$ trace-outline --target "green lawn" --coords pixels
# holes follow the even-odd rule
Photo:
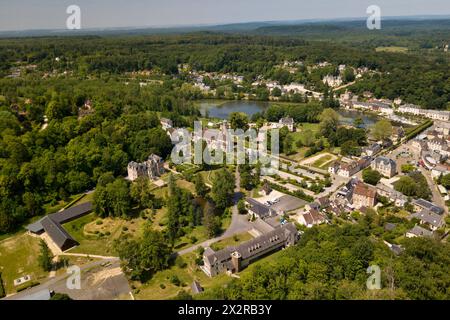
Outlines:
[[[235,246],[239,245],[239,244],[250,240],[253,239],[253,238],[250,233],[246,232],[245,233],[239,234],[219,241],[211,245],[211,247],[214,251],[218,251],[223,249],[229,246]]]
[[[312,165],[312,166],[317,168],[322,169],[322,165],[323,166],[329,162],[333,159],[333,156],[331,155],[324,155],[324,156],[316,160]]]
[[[203,288],[207,289],[213,286],[222,286],[230,282],[233,279],[224,274],[213,278],[209,277],[194,263],[198,253],[191,253],[182,256],[183,261],[188,265],[183,268],[175,265],[168,269],[158,272],[145,284],[134,283],[137,289],[135,291],[135,298],[139,300],[163,300],[175,297],[180,290],[191,291],[190,286],[194,280],[198,281]],[[177,286],[170,282],[171,278],[176,276],[181,281],[181,285]]]
[[[384,47],[378,47],[375,49],[377,53],[378,52],[383,52],[400,53],[405,53],[409,50],[408,49],[407,47],[393,46],[388,46]]]
[[[37,260],[40,250],[40,239],[29,235],[25,233],[22,233],[7,239],[0,242],[0,271],[2,274],[2,278],[8,294],[16,292],[13,281],[18,278],[27,275],[31,275],[31,281],[41,281],[47,277],[47,273],[42,270],[38,264]]]

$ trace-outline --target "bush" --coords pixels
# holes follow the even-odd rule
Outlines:
[[[170,281],[173,285],[177,286],[180,286],[181,284],[181,282],[179,278],[175,275],[174,275],[170,277]]]
[[[187,264],[181,256],[178,256],[175,261],[176,266],[177,266],[182,269],[186,267],[187,265]]]
[[[5,290],[2,278],[2,274],[0,272],[0,298],[2,298],[6,296],[6,290]]]
[[[99,219],[99,220],[96,221],[96,225],[102,225],[103,223],[103,221]]]
[[[128,231],[128,228],[125,226],[123,226],[122,229],[124,232]]]
[[[159,286],[160,286],[160,288],[164,290],[166,287],[165,285],[161,283]]]

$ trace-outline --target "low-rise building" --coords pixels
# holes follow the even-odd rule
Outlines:
[[[417,212],[424,210],[424,209],[440,215],[441,215],[444,213],[444,209],[435,205],[432,203],[426,200],[422,199],[416,199],[418,200],[413,200],[412,205],[413,203],[414,209]]]
[[[396,175],[397,171],[396,166],[397,168],[396,162],[393,160],[389,158],[379,156],[381,157],[378,157],[372,162],[371,167],[372,169],[377,171],[381,173],[384,176],[390,178]]]
[[[432,238],[433,236],[433,232],[421,227],[416,225],[412,229],[408,231],[405,235],[408,238],[421,237],[425,237]]]
[[[251,198],[247,198],[246,200],[249,205],[249,213],[261,219],[265,219],[276,215],[276,212],[268,206],[261,203],[256,200]]]
[[[216,252],[209,248],[206,249],[203,255],[204,264],[201,269],[209,276],[213,277],[221,273],[227,272],[234,273],[239,272],[250,264],[263,256],[274,252],[286,247],[296,244],[299,238],[299,234],[293,223],[287,223],[254,239],[243,243],[235,247],[228,247]]]
[[[425,209],[421,211],[414,213],[409,217],[411,218],[415,218],[420,220],[420,224],[428,225],[430,229],[434,231],[442,227],[445,223],[443,216],[432,212],[428,210]]]
[[[388,198],[390,201],[394,202],[395,206],[399,207],[403,207],[408,202],[408,198],[400,192],[393,189],[389,187],[382,183],[380,183],[376,185],[378,195]]]
[[[162,118],[161,117],[160,122],[162,126],[162,129],[166,131],[167,129],[168,131],[168,129],[173,127],[173,123],[172,120],[166,118]]]
[[[325,215],[319,211],[315,209],[311,209],[299,215],[298,219],[298,223],[307,227],[308,228],[325,223],[327,220]]]
[[[373,143],[368,147],[364,148],[363,153],[366,155],[371,157],[375,155],[381,151],[382,150],[381,145],[377,143]]]
[[[431,171],[431,176],[435,179],[439,178],[441,175],[445,175],[450,173],[450,166],[446,164],[437,164]]]
[[[362,207],[371,207],[375,206],[376,202],[376,199],[377,191],[373,188],[361,182],[359,182],[355,187],[353,192],[352,201],[353,206],[357,209],[359,209]]]
[[[290,132],[296,131],[295,130],[295,126],[294,119],[291,117],[285,117],[279,120],[279,124],[283,127],[287,127]]]

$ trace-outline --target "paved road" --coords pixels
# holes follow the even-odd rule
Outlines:
[[[67,274],[60,275],[50,279],[40,285],[12,295],[7,296],[4,300],[17,300],[29,295],[40,291],[46,289],[60,293],[66,293],[75,299],[112,299],[116,298],[121,294],[125,294],[131,291],[128,284],[126,277],[122,274],[111,277],[94,286],[89,285],[89,280],[87,276],[91,270],[100,269],[96,271],[107,271],[120,267],[120,262],[118,258],[114,258],[91,262],[80,267],[82,283],[81,290],[69,290],[66,284],[67,278],[71,275]],[[109,263],[111,265],[103,267],[104,263]]]
[[[242,197],[240,190],[240,175],[237,168],[235,174],[236,179],[236,183],[234,195],[233,200],[234,204],[232,208],[232,220],[230,225],[226,231],[222,235],[215,238],[210,239],[198,244],[182,250],[178,251],[176,255],[182,255],[193,252],[200,247],[207,247],[218,241],[231,237],[234,235],[250,231],[254,227],[252,223],[247,220],[247,215],[242,215],[238,213],[237,204]]]

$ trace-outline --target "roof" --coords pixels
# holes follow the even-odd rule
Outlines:
[[[288,223],[272,230],[258,237],[243,243],[236,247],[229,247],[212,253],[209,251],[204,253],[205,257],[211,265],[218,261],[222,263],[229,261],[233,252],[238,252],[244,260],[256,255],[277,244],[284,243],[288,237],[288,236],[299,233],[292,223]]]
[[[92,202],[87,202],[76,206],[72,207],[62,211],[48,215],[53,221],[59,224],[63,224],[67,222],[72,221],[78,218],[91,212],[93,208]],[[44,228],[42,224],[42,220],[46,218],[46,216],[38,221],[31,224],[27,226],[28,230],[34,233],[40,233],[44,231]]]
[[[388,223],[390,222],[386,223],[384,226],[384,228],[386,231],[390,231],[396,228],[397,226],[397,224],[393,223]]]
[[[432,237],[433,236],[433,232],[416,225],[412,229],[407,232],[409,233],[418,236]]]
[[[280,123],[283,124],[292,125],[294,122],[293,118],[289,117],[285,117],[280,119]]]
[[[73,247],[77,243],[70,235],[61,225],[62,224],[57,223],[47,216],[47,217],[43,218],[41,222],[43,226],[45,231],[53,241],[60,249],[64,249],[64,248],[68,241]]]
[[[199,282],[197,281],[193,281],[192,285],[191,283],[191,288],[193,293],[196,294],[203,292],[204,290],[201,286]]]
[[[411,218],[416,218],[435,227],[439,227],[441,226],[443,221],[443,217],[442,216],[432,212],[425,209],[419,212],[418,212],[411,215]]]
[[[260,217],[263,218],[267,217],[272,215],[272,210],[270,207],[263,204],[251,198],[247,198],[246,200],[251,206],[251,211],[252,211]]]
[[[319,210],[311,209],[303,214],[303,217],[308,225],[320,224],[321,223],[325,222],[326,220],[325,216],[318,211]]]
[[[375,198],[376,196],[376,190],[361,182],[356,185],[353,193],[354,195],[358,195],[370,198]]]
[[[414,200],[413,203],[414,204],[420,207],[428,210],[434,213],[441,214],[443,214],[444,210],[444,209],[439,207],[428,201],[424,199],[417,199],[419,200]]]
[[[374,161],[376,165],[380,164],[384,164],[382,165],[386,166],[396,167],[396,162],[393,160],[389,158],[380,156],[381,157],[377,157]]]

